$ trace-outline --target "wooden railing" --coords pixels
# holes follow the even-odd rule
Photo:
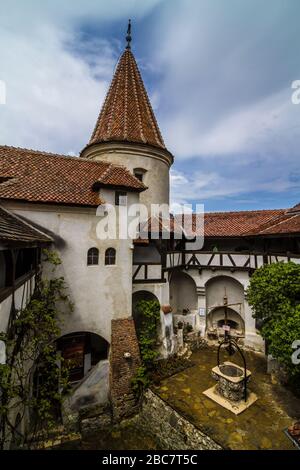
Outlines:
[[[282,261],[286,262],[291,260],[300,265],[300,254],[286,253],[287,254],[277,253],[239,252],[227,251],[220,252],[206,251],[171,251],[166,253],[165,260],[165,264],[141,262],[133,264],[133,283],[157,283],[166,282],[164,278],[164,272],[179,269],[196,269],[200,271],[204,269],[216,270],[243,271],[251,272],[265,264],[269,264]]]
[[[227,251],[220,252],[206,251],[186,251],[182,252],[178,251],[168,252],[166,258],[166,265],[165,270],[171,270],[176,268],[207,269],[211,269],[240,270],[254,270],[265,264],[282,261],[293,261],[300,264],[300,254],[285,253],[287,254],[277,253],[239,252]]]

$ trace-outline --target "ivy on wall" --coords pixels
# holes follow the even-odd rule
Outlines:
[[[160,305],[158,301],[154,300],[142,300],[137,304],[136,309],[137,313],[141,316],[141,326],[138,332],[138,338],[140,349],[142,364],[139,368],[135,377],[133,378],[132,383],[133,390],[138,394],[142,393],[145,388],[150,384],[150,374],[153,369],[158,358],[159,353],[157,350],[158,326],[160,321]]]
[[[59,315],[62,311],[66,314],[74,309],[67,294],[67,287],[63,277],[55,277],[55,268],[62,263],[55,251],[44,250],[43,254],[44,262],[51,274],[49,279],[37,273],[34,292],[29,302],[22,311],[12,312],[11,319],[8,331],[0,334],[0,339],[6,343],[7,363],[0,366],[0,449],[7,448],[8,444],[18,447],[29,448],[36,439],[41,430],[47,434],[57,424],[55,410],[59,410],[62,399],[62,391],[67,389],[68,381],[68,371],[56,350],[55,340],[60,336]],[[20,425],[24,420],[24,425]]]

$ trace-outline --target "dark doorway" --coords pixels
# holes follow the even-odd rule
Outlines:
[[[103,338],[97,334],[84,332],[78,332],[61,337],[57,342],[57,349],[61,351],[62,356],[70,368],[70,382],[74,383],[80,381],[89,370],[101,360],[107,359],[109,346],[108,342]]]

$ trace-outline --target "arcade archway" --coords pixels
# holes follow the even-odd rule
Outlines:
[[[170,285],[170,303],[173,309],[173,313],[181,314],[188,310],[192,312],[197,310],[197,305],[198,301],[197,294],[197,289],[196,284],[192,277],[187,274],[183,272],[176,272],[172,274]]]
[[[143,291],[138,291],[134,293],[133,292],[132,301],[132,314],[134,321],[137,335],[138,337],[141,330],[143,322],[143,316],[141,311],[138,307],[139,302],[143,300],[146,301],[157,301],[159,304],[158,298],[152,293],[148,291],[142,290]]]
[[[66,362],[70,367],[70,382],[76,382],[82,379],[87,372],[100,361],[108,358],[109,344],[104,338],[94,333],[88,332],[76,332],[62,336],[57,341],[57,348]]]

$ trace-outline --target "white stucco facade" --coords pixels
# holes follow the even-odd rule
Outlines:
[[[137,266],[133,260],[134,245],[131,239],[100,240],[97,235],[97,227],[102,218],[95,208],[7,202],[4,206],[35,224],[54,238],[54,249],[59,253],[62,263],[57,269],[57,275],[63,276],[69,289],[70,298],[74,305],[74,312],[62,316],[61,335],[79,332],[88,332],[97,334],[110,343],[111,337],[111,320],[126,318],[132,316],[132,296],[137,292],[150,292],[156,297],[161,306],[171,305],[173,313],[165,313],[161,309],[161,321],[160,338],[162,345],[161,354],[165,357],[175,352],[175,345],[173,328],[175,315],[187,309],[195,316],[193,323],[195,327],[204,337],[207,333],[208,328],[221,319],[223,312],[221,308],[225,291],[228,299],[229,309],[228,318],[234,321],[241,319],[239,327],[243,330],[244,345],[260,351],[264,351],[264,344],[256,329],[251,309],[245,297],[245,292],[249,284],[249,272],[245,270],[230,271],[221,267],[215,270],[207,269],[182,269],[170,274],[163,273],[164,282],[158,282],[162,272],[162,267],[153,256],[154,247],[149,245],[149,260],[157,263],[148,265],[148,276],[156,279],[153,283],[149,279],[144,284],[142,280],[143,274],[142,268],[136,277],[137,283],[133,282],[133,273]],[[1,304],[1,330],[6,331],[11,298],[7,298]],[[99,264],[91,266],[87,266],[87,251],[94,246],[99,249]],[[105,265],[105,250],[112,247],[116,249],[116,265]],[[111,189],[100,189],[101,198],[114,206],[115,191]],[[128,192],[128,205],[137,203],[140,197],[139,193]],[[22,287],[15,292],[17,302],[22,295]],[[30,289],[25,292],[32,292],[33,286],[31,281]],[[142,253],[143,258],[147,252],[147,246]]]
[[[14,306],[16,310],[20,310],[26,306],[30,299],[34,291],[35,283],[35,275],[33,274],[30,278],[26,280],[23,284],[16,288],[14,295]],[[6,332],[8,327],[9,320],[13,299],[12,293],[0,303],[0,332]]]
[[[96,144],[85,149],[81,155],[82,157],[96,160],[100,160],[124,166],[133,174],[135,169],[139,169],[144,171],[143,182],[148,189],[140,194],[140,202],[144,204],[149,208],[151,204],[169,204],[169,194],[170,190],[169,183],[169,170],[173,160],[172,155],[165,150],[149,146],[144,146],[136,144],[116,143],[106,143],[104,144]]]
[[[53,235],[55,239],[54,249],[58,252],[62,262],[57,268],[56,275],[63,276],[69,289],[70,298],[74,305],[74,311],[63,318],[61,327],[62,335],[80,331],[96,333],[110,342],[111,320],[131,316],[132,287],[132,243],[131,239],[123,240],[98,240],[97,235],[97,225],[101,217],[97,216],[95,208],[79,208],[51,205],[15,203],[6,204],[7,208],[29,220]],[[99,265],[87,266],[87,252],[92,246],[99,249]],[[105,265],[105,250],[111,247],[116,249],[116,265]],[[129,193],[129,204],[138,201],[138,195],[134,193]],[[104,192],[107,200],[112,190]]]
[[[217,319],[221,318],[220,308],[223,304],[224,295],[226,294],[228,301],[229,307],[234,313],[233,319],[241,317],[241,327],[244,328],[244,346],[260,351],[264,351],[264,342],[256,329],[255,320],[253,317],[252,311],[245,297],[245,292],[249,284],[250,279],[248,271],[238,271],[232,272],[220,269],[213,271],[209,269],[203,269],[200,274],[197,269],[184,270],[185,275],[190,276],[193,280],[195,284],[195,292],[197,295],[197,302],[198,316],[196,324],[198,329],[205,334],[210,323],[212,314],[219,306],[219,316]],[[194,296],[190,297],[190,288],[184,290],[184,284],[177,283],[174,287],[177,297],[181,295],[181,289],[186,308],[193,310],[194,304]],[[230,310],[228,316],[230,320]]]

